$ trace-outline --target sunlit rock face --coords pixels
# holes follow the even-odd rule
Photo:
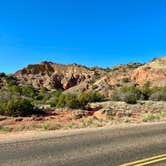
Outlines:
[[[162,58],[155,59],[152,61],[146,64],[141,67],[140,67],[133,72],[131,76],[132,80],[136,82],[137,84],[142,85],[146,83],[147,82],[151,82],[152,85],[157,86],[166,86],[166,56],[164,57],[160,57]]]
[[[151,85],[160,87],[162,86],[166,86],[166,56],[153,60],[147,64],[133,63],[128,64],[124,65],[120,65],[110,68],[105,69],[97,67],[89,68],[81,65],[73,64],[68,65],[52,63],[53,62],[42,62],[38,64],[30,65],[12,75],[20,84],[31,84],[36,88],[40,88],[45,87],[48,89],[59,89],[63,90],[68,93],[72,93],[83,92],[89,90],[93,90],[101,93],[107,96],[111,95],[112,91],[117,87],[126,86],[134,86],[132,85],[140,86],[144,85],[146,82],[150,82]],[[3,83],[3,79],[1,82]]]
[[[74,64],[69,65],[55,64],[57,63],[47,62],[41,62],[40,64],[30,65],[23,69],[18,71],[13,75],[22,83],[31,84],[36,88],[47,87],[45,88],[51,89],[49,88],[62,89],[68,89],[79,84],[87,79],[91,78],[94,74],[94,71],[92,71],[88,68],[83,66]]]

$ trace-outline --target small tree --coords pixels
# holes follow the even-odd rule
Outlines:
[[[144,100],[148,100],[152,92],[152,91],[150,87],[150,83],[148,82],[144,84],[142,88],[140,88],[140,90],[142,94]]]
[[[112,97],[111,95],[112,100],[117,101],[123,101],[130,104],[136,104],[138,99],[140,98],[141,94],[141,92],[137,88],[133,86],[130,87],[126,86],[128,87],[123,87],[115,90],[112,95]]]

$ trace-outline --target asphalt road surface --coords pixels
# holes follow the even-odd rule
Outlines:
[[[78,131],[68,134],[61,136],[56,136],[56,132],[54,133],[55,135],[41,137],[33,139],[28,139],[13,141],[4,141],[6,140],[0,142],[0,166],[41,166],[39,165],[50,166],[115,166],[122,165],[127,166],[132,165],[146,165],[147,162],[150,165],[161,165],[166,166],[166,123],[162,123],[160,124],[153,124],[137,126],[124,127],[108,128],[104,128],[89,130]],[[138,160],[140,160],[143,159],[140,164]],[[135,162],[131,164],[125,164],[131,162]],[[152,159],[146,159],[152,157]]]

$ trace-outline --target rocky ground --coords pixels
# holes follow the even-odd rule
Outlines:
[[[132,105],[124,102],[120,102],[106,101],[108,102],[93,103],[89,104],[86,110],[77,110],[65,109],[47,110],[47,114],[44,116],[21,117],[17,117],[13,118],[13,117],[0,116],[0,133],[9,132],[23,131],[30,130],[52,130],[69,129],[78,128],[97,127],[101,127],[106,126],[123,124],[130,123],[156,122],[161,121],[166,121],[166,102],[140,101],[136,104]]]

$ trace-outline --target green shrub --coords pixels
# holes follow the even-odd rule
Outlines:
[[[43,123],[43,129],[46,130],[50,130],[50,124],[45,123],[44,125]]]
[[[134,86],[126,86],[119,88],[115,89],[113,93],[112,94],[111,99],[114,101],[124,101],[128,103],[132,104],[136,103],[137,100],[147,100],[162,101],[166,101],[166,87],[150,87],[150,84],[147,82],[145,85],[140,88],[138,88]]]
[[[61,94],[58,99],[58,101],[56,105],[57,108],[64,108],[66,105],[66,98],[64,97],[67,97],[63,94]]]
[[[14,129],[13,128],[6,126],[4,126],[0,125],[0,132],[10,132]]]
[[[49,103],[52,107],[56,107],[58,105],[59,99],[59,98],[62,94],[62,92],[60,91],[56,91],[55,93],[54,91],[51,95],[52,97],[49,102]],[[60,103],[59,105],[61,105]]]
[[[36,89],[32,86],[30,85],[26,85],[28,86],[22,86],[22,95],[27,97],[34,98],[36,97],[37,93]]]
[[[83,93],[78,96],[79,104],[80,102],[80,107],[84,107],[86,105],[91,102],[99,102],[104,100],[104,96],[96,92],[86,92],[88,93]]]
[[[166,92],[162,91],[158,91],[158,92],[153,93],[150,97],[149,99],[155,101],[166,101]]]
[[[0,115],[5,115],[6,113],[5,114],[6,110],[7,104],[3,102],[3,104],[1,101],[0,106]]]
[[[22,131],[26,129],[26,126],[25,125],[21,125],[19,126],[14,130],[17,131]]]
[[[6,77],[6,81],[8,85],[9,86],[16,85],[16,81],[17,82],[15,78],[12,76],[8,76]]]
[[[122,101],[123,101],[129,104],[136,104],[137,102],[137,98],[135,94],[131,92],[127,92],[121,95],[123,96],[120,97]]]
[[[50,98],[51,96],[47,88],[43,87],[42,89],[38,91],[36,90],[35,89],[33,93],[35,94],[33,95],[37,95],[33,98],[36,98],[34,99],[40,101],[44,104],[46,104],[46,103]]]
[[[118,89],[114,91],[111,97],[112,100],[117,101],[123,101],[130,104],[136,104],[138,99],[140,98],[141,94],[141,92],[136,87],[132,86],[130,87],[123,87]]]
[[[152,93],[152,89],[150,87],[150,83],[148,82],[144,84],[143,87],[140,88],[140,90],[142,94],[142,99],[147,100],[148,100]]]
[[[62,108],[66,107],[75,109],[78,108],[83,108],[87,103],[92,102],[98,102],[103,100],[104,98],[105,97],[95,92],[89,92],[87,93],[83,93],[79,95],[73,94],[60,94],[56,96],[54,96],[50,103],[52,107],[53,106],[56,106],[58,108]]]
[[[20,86],[16,85],[10,85],[12,86],[8,86],[8,91],[13,94],[17,94],[21,95],[22,94],[22,90]]]
[[[150,121],[159,120],[161,118],[160,115],[161,114],[157,114],[147,113],[148,114],[144,114],[143,117],[143,121],[146,122]]]
[[[139,89],[134,86],[125,86],[127,87],[123,87],[119,90],[123,93],[129,93],[133,94],[136,98],[137,99],[139,99],[141,95],[141,93]]]
[[[83,93],[77,98],[79,98],[80,104],[81,106],[85,106],[87,103],[94,102],[100,102],[104,100],[106,98],[104,96],[99,93],[95,92],[89,92],[87,93]]]
[[[10,116],[25,116],[33,114],[33,106],[29,100],[16,98],[17,99],[13,99],[9,101],[8,101],[7,105],[7,109],[5,113]]]
[[[65,106],[71,108],[76,109],[74,108],[79,108],[80,106],[80,105],[77,95],[73,94],[67,94],[65,97]]]
[[[73,122],[68,122],[70,123],[67,123],[65,127],[66,129],[70,129],[77,128],[77,124]]]
[[[42,114],[43,112],[43,111],[36,108],[34,108],[34,106],[29,100],[22,98],[14,98],[6,102],[1,102],[0,105],[0,113],[1,115],[12,116],[16,117],[19,116],[28,116],[34,114]]]
[[[165,117],[164,118],[166,117],[166,112],[161,112],[161,117]]]
[[[61,124],[57,123],[56,125],[55,123],[54,129],[57,130],[62,128],[63,126]]]

